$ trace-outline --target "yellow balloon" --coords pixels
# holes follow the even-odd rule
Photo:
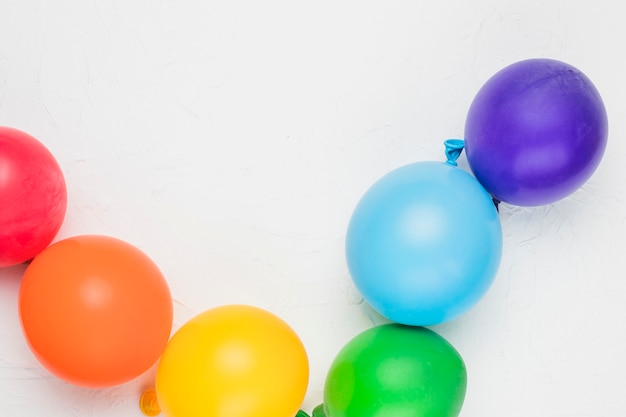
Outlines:
[[[228,305],[207,310],[188,321],[176,332],[165,348],[157,368],[155,391],[161,411],[168,417],[295,417],[306,393],[309,376],[309,366],[306,351],[300,339],[289,325],[273,314],[257,307],[238,305]]]

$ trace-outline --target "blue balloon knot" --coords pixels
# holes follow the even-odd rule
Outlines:
[[[449,139],[444,141],[446,157],[447,159],[447,163],[454,166],[458,166],[456,161],[462,152],[464,148],[464,140],[458,139]]]

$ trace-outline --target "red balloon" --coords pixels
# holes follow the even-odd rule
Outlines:
[[[0,267],[15,265],[32,259],[50,244],[58,232],[64,219],[67,205],[67,192],[64,177],[59,165],[47,148],[32,136],[16,129],[0,126]]]

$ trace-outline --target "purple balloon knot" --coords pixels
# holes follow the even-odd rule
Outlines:
[[[454,166],[458,166],[456,161],[462,152],[464,148],[464,140],[458,139],[449,139],[444,141],[446,158],[447,158],[447,163]]]

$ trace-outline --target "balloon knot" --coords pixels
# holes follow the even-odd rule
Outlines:
[[[500,200],[499,200],[494,197],[492,197],[492,200],[496,209],[497,213],[499,213],[499,206],[501,202]]]
[[[447,158],[447,163],[454,166],[458,166],[456,161],[462,152],[464,148],[464,140],[458,139],[449,139],[444,141],[446,158]]]
[[[149,389],[143,393],[140,399],[140,408],[143,414],[150,417],[159,415],[161,411],[160,407],[157,400],[156,391],[153,389]]]
[[[319,404],[319,405],[315,407],[312,413],[312,417],[326,417],[326,414],[324,410],[324,406],[323,404]]]

